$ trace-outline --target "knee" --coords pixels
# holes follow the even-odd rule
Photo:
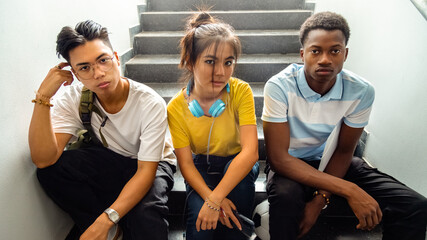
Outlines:
[[[198,216],[199,212],[203,205],[204,204],[204,200],[193,190],[188,196],[187,194],[187,204],[186,208],[187,214],[187,221],[189,222],[193,222],[195,223]]]
[[[162,205],[153,203],[145,203],[141,202],[135,206],[126,216],[129,222],[130,221],[134,223],[143,224],[144,224],[148,222],[163,222],[163,219],[167,216],[168,212],[168,208],[166,205]]]
[[[304,207],[304,192],[302,187],[299,183],[289,180],[287,181],[282,181],[279,183],[273,185],[270,189],[268,198],[270,203],[270,207],[282,209],[292,209],[296,210]]]
[[[409,214],[417,218],[416,221],[416,222],[420,222],[425,224],[423,225],[427,224],[427,199],[423,197],[421,197],[417,202],[413,204],[413,211]]]

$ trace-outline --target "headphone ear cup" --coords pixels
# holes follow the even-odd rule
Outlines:
[[[201,107],[197,100],[195,100],[191,101],[188,105],[188,107],[193,116],[197,117],[198,118],[204,115],[203,109]]]
[[[218,100],[214,102],[214,104],[210,107],[209,112],[210,115],[214,117],[218,117],[219,116],[224,112],[225,108],[225,103],[220,99],[218,99]]]

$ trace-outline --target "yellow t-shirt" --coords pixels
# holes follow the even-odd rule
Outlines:
[[[224,112],[219,117],[215,118],[212,130],[210,142],[209,155],[221,156],[223,157],[232,155],[241,151],[239,126],[248,125],[256,125],[256,120],[253,93],[248,83],[236,78],[230,78],[229,84],[230,86],[230,93],[223,94],[222,99],[226,105]],[[188,108],[187,100],[184,98],[184,89],[172,98],[167,107],[169,128],[171,133],[174,148],[182,148],[190,145],[192,152],[196,154],[207,154],[207,148],[209,133],[214,118],[205,116],[198,118],[194,117]]]

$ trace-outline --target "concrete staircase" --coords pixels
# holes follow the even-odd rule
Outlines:
[[[132,28],[131,32],[142,30],[133,36],[133,57],[125,63],[124,68],[125,76],[148,85],[156,91],[168,102],[185,84],[177,82],[182,72],[178,69],[179,57],[178,42],[184,34],[185,19],[202,3],[212,7],[210,12],[233,26],[241,40],[243,55],[238,60],[234,76],[250,83],[254,93],[259,143],[260,175],[256,183],[256,203],[260,202],[266,198],[265,187],[265,176],[264,172],[266,155],[264,145],[261,116],[263,104],[263,87],[267,80],[290,64],[301,62],[299,55],[299,26],[313,13],[314,3],[306,3],[302,0],[147,0],[147,5],[140,6],[140,26]],[[181,239],[184,224],[181,224],[185,201],[185,188],[183,178],[179,171],[175,175],[175,185],[171,194],[169,203],[172,222],[171,229],[176,234],[169,239]],[[322,239],[315,232],[312,239]],[[329,229],[323,225],[322,229]],[[318,232],[323,230],[314,230]]]

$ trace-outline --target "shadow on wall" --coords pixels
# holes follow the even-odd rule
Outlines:
[[[423,16],[427,21],[427,0],[411,0],[411,1]]]

